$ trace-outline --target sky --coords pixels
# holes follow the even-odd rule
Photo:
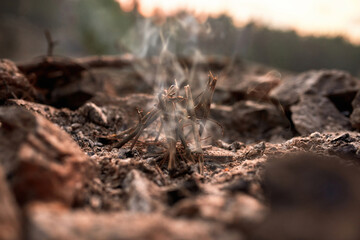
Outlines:
[[[256,20],[272,27],[283,29],[295,29],[299,34],[306,35],[340,35],[344,36],[354,43],[360,44],[360,0],[262,0],[138,0],[140,12],[145,16],[149,16],[153,15],[156,9],[160,9],[164,14],[169,15],[173,14],[180,10],[189,10],[198,14],[204,14],[214,16],[225,13],[233,17],[235,23],[240,26],[251,20]],[[130,10],[134,0],[117,0],[125,10]]]

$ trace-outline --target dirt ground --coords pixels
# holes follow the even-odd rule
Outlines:
[[[295,74],[247,62],[230,62],[226,59],[209,59],[196,65],[186,58],[162,67],[156,59],[141,61],[127,57],[117,58],[106,57],[71,60],[47,58],[29,63],[15,64],[7,60],[0,61],[0,239],[184,239],[340,239],[353,240],[360,239],[360,196],[359,183],[360,133],[359,100],[360,80],[340,70],[321,70]],[[218,78],[205,131],[201,138],[201,148],[204,160],[203,174],[199,173],[199,162],[186,160],[183,147],[178,140],[175,168],[169,169],[165,157],[170,147],[163,130],[157,140],[160,127],[160,118],[145,128],[132,149],[133,140],[120,147],[116,146],[124,137],[115,137],[139,122],[137,108],[145,114],[158,105],[159,86],[169,87],[176,77],[180,87],[190,84],[195,98],[205,86],[209,69]],[[192,151],[196,144],[190,137],[187,144]]]

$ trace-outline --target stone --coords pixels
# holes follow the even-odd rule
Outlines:
[[[307,94],[300,97],[300,101],[295,105],[290,108],[292,113],[291,118],[296,129],[299,133],[303,135],[307,135],[316,132],[334,131],[351,130],[349,119],[340,113],[339,111],[329,99],[317,95]]]
[[[211,240],[220,239],[239,240],[244,239],[242,234],[238,231],[227,229],[223,226],[214,224],[210,222],[203,222],[194,220],[176,219],[157,213],[152,214],[114,213],[96,213],[85,211],[65,211],[61,209],[40,204],[31,206],[27,209],[27,213],[29,225],[27,228],[27,235],[29,240],[43,240],[48,239],[59,240],[76,239],[80,240],[115,239],[141,240],[145,239],[154,240],[183,240],[202,239]]]
[[[11,188],[20,206],[32,201],[57,201],[69,206],[73,205],[77,201],[81,199],[82,195],[83,187],[93,174],[93,166],[87,157],[69,135],[62,130],[57,126],[39,115],[31,112],[23,108],[15,107],[2,107],[0,110],[0,120],[1,124],[0,133],[0,163],[3,167]]]
[[[346,72],[338,70],[319,70],[315,71],[310,71],[302,73],[294,77],[285,79],[282,83],[270,92],[270,97],[281,104],[286,109],[295,104],[300,100],[300,96],[308,92],[313,92],[321,96],[332,98],[337,102],[344,104],[345,99],[348,105],[360,87],[360,81]]]
[[[149,213],[160,208],[161,193],[159,187],[149,180],[144,176],[137,170],[131,170],[127,175],[123,182],[123,186],[127,195],[127,209],[131,212],[140,212]]]
[[[352,105],[353,111],[350,116],[350,119],[352,127],[358,130],[360,130],[360,90],[356,95],[353,101],[352,100]]]
[[[274,88],[280,84],[282,76],[279,72],[275,71],[270,71],[264,75],[259,75],[255,73],[247,73],[240,77],[236,74],[236,79],[226,78],[225,82],[220,82],[218,87],[215,89],[214,100],[217,103],[228,104],[232,104],[240,100],[255,100],[260,101],[269,99],[269,92]]]
[[[271,210],[263,223],[259,224],[259,228],[253,231],[254,236],[252,239],[276,240],[295,239],[325,239],[329,240],[344,239],[354,240],[360,238],[360,231],[358,227],[360,223],[360,207],[358,203],[360,200],[360,191],[358,187],[360,183],[360,178],[359,169],[344,164],[342,159],[314,154],[306,154],[288,154],[283,157],[270,160],[266,166],[263,179],[265,194]]]
[[[260,103],[248,100],[249,101],[242,101],[238,102],[232,106],[216,106],[211,109],[211,118],[219,122],[224,127],[225,131],[224,137],[227,142],[240,141],[247,143],[264,140],[270,140],[272,135],[282,136],[285,138],[291,137],[292,133],[289,131],[290,123],[283,112],[278,109],[272,103]]]
[[[72,76],[68,76],[67,77],[65,73],[61,78],[54,79],[50,79],[52,78],[47,76],[42,81],[53,81],[55,86],[45,86],[45,90],[49,92],[47,96],[50,96],[45,100],[48,104],[58,108],[62,108],[65,107],[74,110],[80,107],[93,97],[98,91],[105,91],[104,87],[104,83],[100,80],[96,78],[89,73],[84,73],[79,76],[74,75]]]
[[[20,212],[18,208],[14,197],[7,184],[7,183],[2,169],[0,165],[0,240],[16,240],[21,239],[22,230],[21,227]]]
[[[106,126],[108,123],[107,117],[106,116],[102,111],[100,107],[91,102],[88,102],[79,109],[80,112],[90,121],[94,123],[99,125]]]

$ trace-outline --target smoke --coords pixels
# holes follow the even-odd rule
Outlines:
[[[159,92],[173,84],[176,79],[180,87],[187,84],[196,85],[196,72],[197,64],[204,59],[199,47],[199,36],[205,34],[211,34],[211,29],[208,24],[203,24],[195,17],[186,13],[180,13],[174,17],[164,18],[158,17],[146,18],[138,17],[133,28],[129,30],[125,36],[121,40],[121,45],[123,46],[138,59],[146,59],[145,61],[141,61],[134,67],[137,71],[145,80],[150,85],[154,87],[154,92]],[[190,66],[181,62],[181,60],[184,57],[189,60]],[[150,63],[146,60],[153,59]]]

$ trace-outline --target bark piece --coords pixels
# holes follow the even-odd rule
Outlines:
[[[19,71],[15,64],[9,60],[4,59],[0,59],[0,102],[3,102],[8,99],[13,98],[19,98],[23,99],[32,100],[35,98],[35,90],[26,77],[21,73]]]
[[[0,133],[0,162],[3,166],[11,187],[17,200],[21,205],[34,200],[51,201],[59,201],[66,205],[70,205],[74,203],[88,178],[92,176],[92,170],[91,165],[87,157],[70,137],[56,125],[47,120],[43,117],[22,108],[12,107],[4,107],[0,109],[0,120],[1,124]]]
[[[0,239],[5,240],[15,240],[20,239],[21,233],[21,228],[20,215],[14,198],[11,192],[8,187],[8,186],[2,169],[0,165]]]

